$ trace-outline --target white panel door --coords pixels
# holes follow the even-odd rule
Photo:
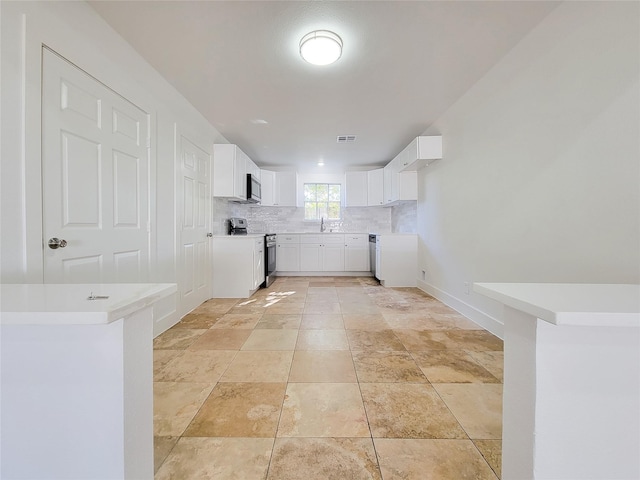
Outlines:
[[[141,282],[149,281],[149,119],[146,113],[61,57],[45,48],[43,53],[42,135],[44,283]],[[62,239],[61,248],[49,248],[49,239]]]
[[[176,140],[179,144],[179,154],[180,170],[178,194],[178,209],[180,229],[179,284],[181,299],[181,313],[186,314],[210,298],[211,288],[210,243],[210,213],[211,199],[210,195],[211,183],[211,155],[184,136],[176,132]]]

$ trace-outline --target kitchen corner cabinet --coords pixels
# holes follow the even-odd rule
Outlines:
[[[400,172],[397,165],[392,162],[385,167],[383,175],[384,194],[385,206],[394,202],[410,200],[417,200],[417,171],[406,171]]]
[[[384,287],[417,287],[417,235],[413,234],[380,234],[376,246],[376,276]]]
[[[379,206],[384,205],[384,169],[382,168],[367,171],[367,206]]]
[[[418,136],[391,161],[397,165],[398,171],[416,171],[428,165],[434,161],[442,158],[442,136],[438,135],[434,136]]]
[[[212,257],[212,268],[213,272],[212,293],[212,298],[248,298],[256,291],[265,280],[264,263],[264,235],[249,235],[247,236],[219,236],[213,237]]]
[[[300,272],[300,235],[277,234],[276,261],[276,270],[278,273],[285,272]]]
[[[246,199],[246,182],[247,166],[251,161],[246,154],[235,145],[231,144],[214,144],[213,169],[213,196],[242,201]]]
[[[345,197],[345,207],[360,207],[368,205],[368,171],[352,171],[345,173],[345,188],[346,192]]]
[[[344,263],[344,270],[353,272],[370,271],[369,243],[367,234],[345,234]]]

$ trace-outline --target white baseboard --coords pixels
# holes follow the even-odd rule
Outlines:
[[[418,280],[418,288],[428,294],[436,298],[448,306],[452,308],[472,321],[483,328],[502,339],[504,338],[504,325],[497,319],[483,312],[452,295],[436,287],[421,280]]]
[[[154,338],[170,328],[179,322],[181,318],[177,310],[177,293],[174,294],[162,299],[154,304],[154,317],[153,334]]]
[[[275,275],[277,277],[288,277],[303,276],[307,277],[322,276],[337,277],[341,276],[358,277],[371,277],[374,275],[368,271],[355,272],[357,271],[337,271],[339,272],[323,271],[319,272],[317,271],[313,272],[289,271],[285,271],[283,272],[276,272]]]

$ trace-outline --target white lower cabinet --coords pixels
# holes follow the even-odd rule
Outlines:
[[[327,244],[323,244],[322,255],[322,261],[323,271],[328,271],[339,272],[345,270],[345,248],[343,244],[333,244],[329,243]]]
[[[383,234],[378,236],[378,241],[376,244],[376,276],[384,287],[415,287],[417,284],[418,270],[417,265],[417,235],[413,234]]]
[[[300,240],[300,270],[310,272],[325,271],[330,271],[337,272],[344,271],[344,234],[322,234],[318,235],[301,235]]]
[[[265,279],[264,264],[264,236],[249,235],[247,236],[225,236],[213,237],[212,256],[212,268],[213,272],[212,293],[212,298],[248,298],[258,289]]]
[[[282,274],[289,272],[370,272],[369,258],[368,234],[346,234],[324,233],[322,234],[279,234],[277,246],[277,271]]]
[[[256,239],[254,243],[254,270],[253,279],[254,289],[259,288],[261,284],[265,281],[265,255],[264,236]]]
[[[276,259],[276,272],[300,272],[300,235],[280,234],[277,236]]]
[[[300,245],[300,271],[311,272],[323,271],[322,264],[322,245],[318,243],[305,243]]]
[[[370,261],[368,235],[364,234],[345,234],[344,263],[344,271],[359,272],[370,271]]]

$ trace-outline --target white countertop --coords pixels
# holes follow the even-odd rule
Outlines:
[[[58,325],[107,324],[133,313],[177,291],[177,284],[139,284],[0,284],[0,325]],[[108,299],[87,300],[93,292],[93,296],[109,295]]]
[[[379,236],[417,236],[417,234],[415,233],[371,233],[371,234]]]
[[[474,291],[521,311],[556,325],[626,327],[640,327],[640,285],[630,284],[549,284],[527,283],[474,283]]]
[[[220,238],[239,239],[245,239],[249,238],[251,239],[260,238],[264,238],[265,234],[263,233],[261,234],[257,234],[235,235],[213,235],[213,238]]]

